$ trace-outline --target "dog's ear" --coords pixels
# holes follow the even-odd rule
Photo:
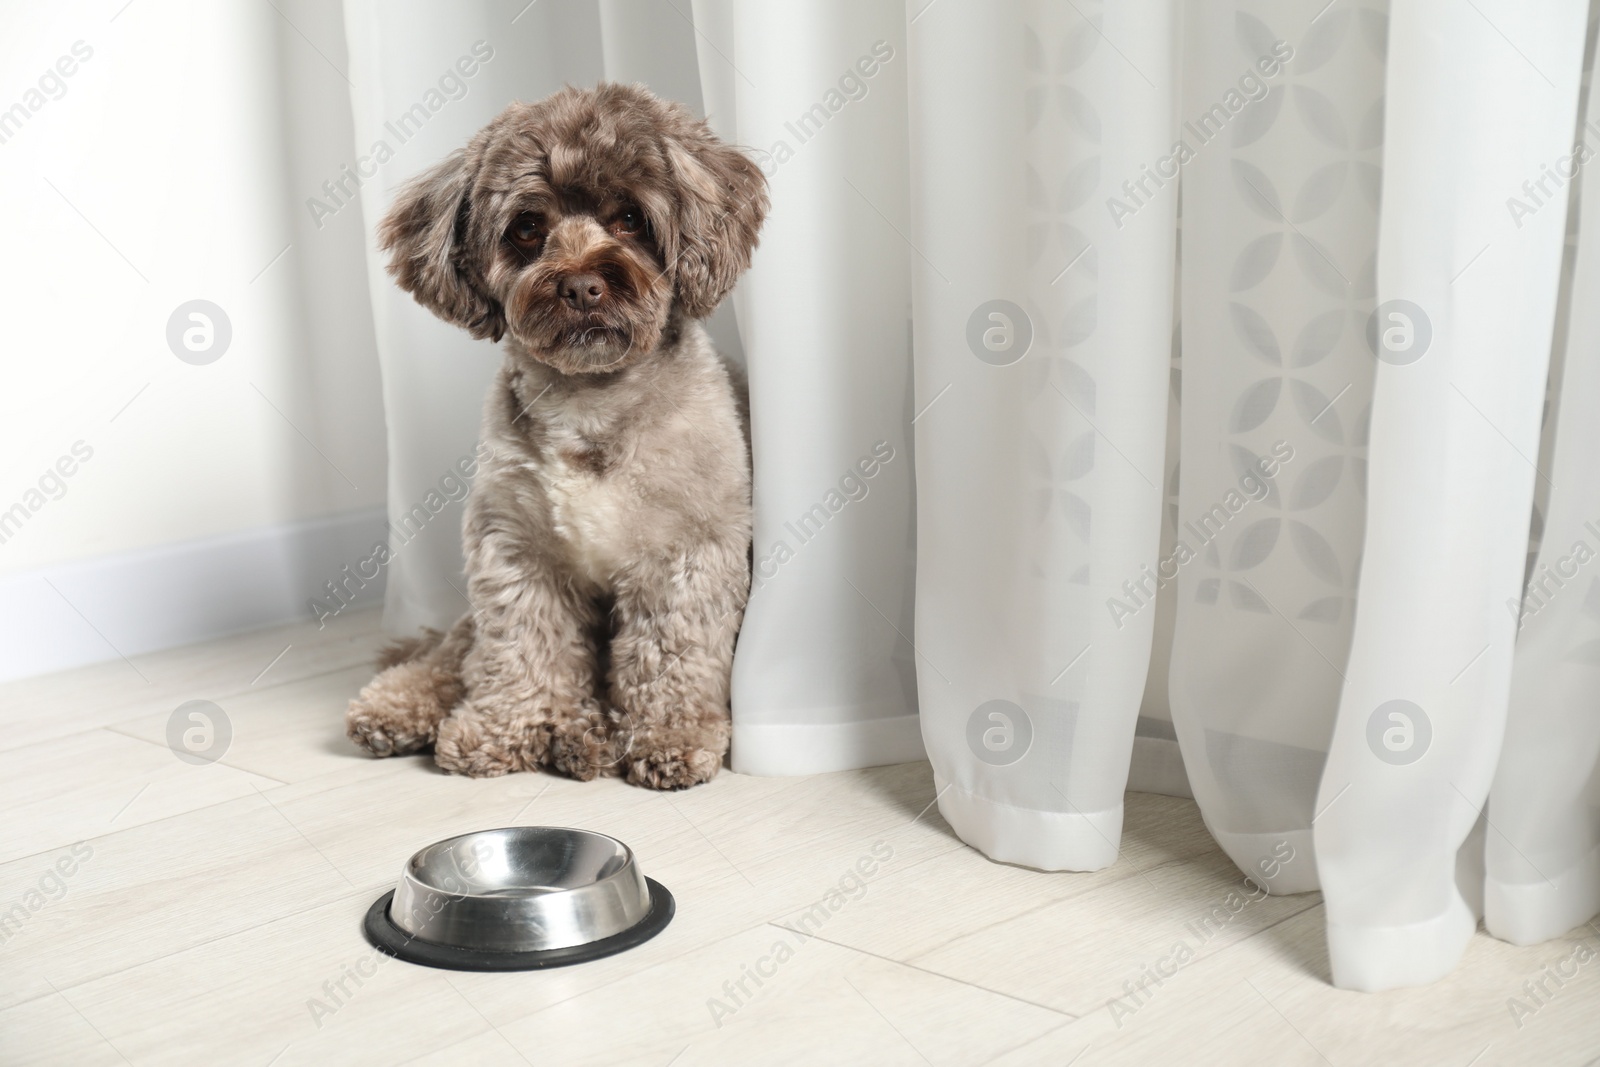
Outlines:
[[[398,284],[424,306],[442,318],[467,329],[475,337],[498,341],[506,329],[502,306],[485,292],[471,246],[472,187],[485,149],[482,134],[468,146],[404,185],[378,227],[379,246],[390,253],[388,269]]]
[[[766,179],[757,165],[740,151],[719,141],[702,121],[688,121],[666,139],[666,151],[678,188],[677,247],[667,252],[676,258],[676,282],[679,301],[690,318],[705,318],[712,313],[748,265],[769,206]]]

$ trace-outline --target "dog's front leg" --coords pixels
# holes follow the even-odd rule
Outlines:
[[[480,778],[536,768],[547,761],[552,735],[561,729],[597,721],[601,713],[595,694],[596,655],[594,641],[597,608],[534,548],[514,542],[510,535],[497,532],[486,534],[470,553],[471,592],[475,618],[475,641],[462,666],[467,697],[438,727],[435,762],[445,770]]]
[[[748,553],[744,544],[708,543],[642,562],[624,574],[616,589],[610,687],[611,700],[621,719],[614,742],[628,781],[658,789],[682,788],[709,780],[718,772],[730,741],[729,694],[733,649],[749,587]]]

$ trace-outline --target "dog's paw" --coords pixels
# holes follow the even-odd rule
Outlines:
[[[495,777],[518,771],[534,770],[543,762],[548,746],[548,727],[543,724],[519,723],[508,729],[486,722],[475,715],[458,713],[440,722],[435,743],[435,762],[443,771],[473,777]]]
[[[632,737],[622,718],[614,712],[608,715],[597,707],[560,724],[552,732],[549,751],[549,765],[551,769],[580,781],[588,781],[600,776],[611,776],[623,773],[622,764],[631,748]]]
[[[683,789],[711,780],[721,768],[723,755],[727,749],[727,725],[722,723],[715,726],[700,728],[687,727],[647,728],[631,736],[631,747],[623,761],[626,778],[632,784],[663,790]]]
[[[359,700],[352,700],[346,716],[346,733],[348,738],[360,748],[377,758],[416,752],[433,741],[431,736],[426,737],[403,731],[394,731],[392,727],[383,717],[375,715]]]
[[[347,735],[356,745],[374,756],[383,757],[418,752],[433,743],[438,723],[443,714],[436,687],[411,665],[403,665],[381,672],[348,706],[345,721]]]

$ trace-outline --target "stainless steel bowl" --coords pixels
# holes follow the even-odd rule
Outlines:
[[[606,835],[578,829],[522,826],[476,832],[440,841],[417,852],[406,863],[396,890],[377,901],[367,915],[366,930],[374,945],[404,959],[435,966],[483,970],[527,969],[579,962],[622,951],[655,935],[672,917],[674,902],[663,886],[644,877],[629,847]]]

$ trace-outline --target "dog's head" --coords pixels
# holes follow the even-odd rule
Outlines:
[[[507,333],[537,358],[563,373],[592,373],[625,367],[654,351],[674,310],[694,319],[709,316],[748,265],[768,204],[764,175],[744,154],[722,143],[681,105],[659,99],[641,87],[605,83],[593,89],[566,88],[534,104],[511,104],[460,151],[404,187],[378,229],[380,245],[390,253],[389,271],[421,304],[476,336],[498,340]]]

